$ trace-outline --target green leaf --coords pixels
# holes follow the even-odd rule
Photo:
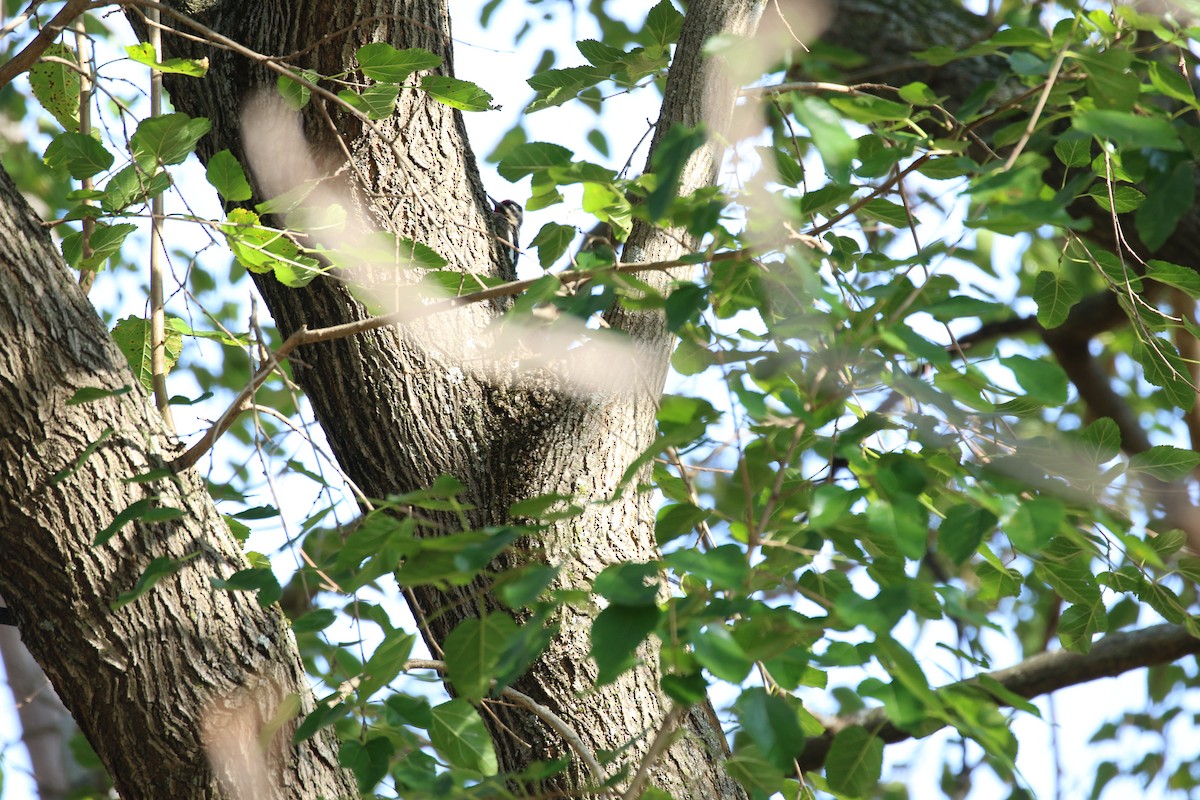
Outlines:
[[[282,595],[282,589],[272,571],[269,567],[252,567],[236,571],[226,579],[211,578],[210,583],[214,588],[235,591],[253,591],[260,606],[266,608],[279,600]]]
[[[1090,457],[1092,464],[1101,465],[1110,461],[1118,456],[1120,452],[1121,438],[1119,428],[1114,420],[1108,417],[1103,417],[1092,422],[1080,434],[1079,439],[1083,443],[1086,455]]]
[[[1018,383],[1026,392],[1029,397],[1048,406],[1062,405],[1066,402],[1068,394],[1068,379],[1064,370],[1055,363],[1041,359],[1032,359],[1018,354],[1007,357],[1000,357],[999,362],[1012,371]]]
[[[76,63],[78,58],[74,50],[65,44],[52,43],[43,51],[42,58],[29,69],[28,77],[35,99],[60,123],[66,132],[78,132],[81,88],[81,77],[79,73],[65,64],[46,61],[45,58],[57,58]]]
[[[962,564],[973,556],[986,535],[993,530],[998,521],[996,515],[987,510],[966,504],[960,504],[950,508],[937,531],[937,549],[957,564]]]
[[[377,42],[361,46],[356,53],[360,68],[365,75],[375,81],[398,84],[404,82],[413,72],[436,69],[444,62],[441,57],[427,50],[420,48],[410,48],[399,50],[384,42]]]
[[[1048,329],[1057,327],[1067,320],[1070,311],[1082,296],[1081,290],[1074,282],[1060,279],[1056,274],[1050,271],[1041,271],[1036,278],[1032,296],[1038,307],[1037,317],[1039,324]]]
[[[306,716],[297,728],[293,736],[293,741],[298,744],[307,740],[317,733],[320,729],[333,723],[345,716],[353,709],[352,705],[342,702],[336,702],[337,695],[335,694],[318,702],[316,708]]]
[[[1170,402],[1181,409],[1190,410],[1196,401],[1196,391],[1190,383],[1189,369],[1172,342],[1156,337],[1150,337],[1149,343],[1138,341],[1131,349],[1133,356],[1143,368],[1145,379],[1150,383],[1163,388]]]
[[[544,269],[548,268],[563,255],[574,239],[577,232],[574,226],[550,222],[543,225],[527,246],[537,248],[539,265]]]
[[[1065,649],[1072,652],[1088,653],[1094,634],[1106,632],[1108,618],[1103,604],[1077,605],[1068,606],[1061,614],[1058,626],[1058,636]]]
[[[386,119],[394,113],[397,99],[400,90],[398,86],[387,84],[369,86],[360,93],[349,90],[338,91],[338,97],[372,120]]]
[[[594,591],[613,603],[630,606],[651,606],[656,605],[660,582],[660,565],[653,563],[626,562],[607,566],[594,580]]]
[[[744,680],[754,664],[754,659],[749,656],[724,625],[714,624],[692,635],[691,639],[696,659],[701,665],[719,679],[735,684]]]
[[[797,100],[792,107],[797,118],[809,131],[814,144],[821,155],[827,171],[836,184],[848,184],[851,162],[857,152],[858,145],[855,139],[846,131],[844,122],[831,103],[815,97],[805,97]]]
[[[114,162],[114,156],[101,143],[91,136],[80,133],[64,132],[55,137],[48,146],[43,157],[44,164],[54,169],[65,169],[72,177],[80,180],[93,176],[110,168]]]
[[[1093,141],[1090,137],[1086,137],[1076,134],[1062,137],[1054,145],[1054,153],[1063,164],[1068,167],[1083,167],[1091,163],[1091,150]]]
[[[571,165],[572,151],[559,145],[540,142],[532,142],[519,145],[513,149],[500,163],[497,168],[500,175],[506,180],[514,183],[527,176],[538,176],[553,168],[566,167]]]
[[[209,159],[206,169],[206,179],[226,201],[231,201],[235,202],[248,200],[252,197],[251,189],[241,165],[228,149],[223,149],[215,154]]]
[[[147,171],[155,171],[160,164],[167,165],[182,163],[193,151],[199,139],[211,130],[211,122],[205,118],[192,118],[182,112],[144,119],[130,139],[131,151],[138,164]]]
[[[287,105],[294,110],[298,110],[306,106],[310,99],[312,90],[307,86],[287,76],[281,75],[276,79],[277,89]],[[321,78],[318,74],[309,70],[302,70],[295,74],[306,81],[314,84]]]
[[[171,176],[163,169],[151,175],[134,162],[120,170],[111,177],[105,186],[102,201],[102,208],[107,212],[112,213],[120,211],[136,203],[142,203],[165,192],[172,184]]]
[[[637,648],[657,626],[661,613],[656,606],[626,606],[614,604],[602,610],[593,623],[591,634],[591,649],[589,654],[598,666],[597,685],[604,685],[614,680],[627,669],[638,663]]]
[[[366,794],[387,776],[395,750],[395,745],[385,736],[375,736],[364,743],[354,738],[342,741],[339,752],[339,761],[342,766],[350,770],[354,775],[360,791]]]
[[[126,54],[134,61],[143,64],[163,73],[181,74],[192,77],[203,77],[208,71],[209,63],[207,58],[196,59],[174,58],[168,59],[164,62],[158,61],[154,46],[148,43],[141,43],[125,47]]]
[[[1152,251],[1162,246],[1174,233],[1179,221],[1192,206],[1195,196],[1195,170],[1193,162],[1184,162],[1179,164],[1168,174],[1153,181],[1147,189],[1147,199],[1139,208],[1135,217],[1135,224],[1139,235],[1147,247]]]
[[[1200,453],[1167,445],[1159,445],[1130,457],[1129,466],[1130,471],[1143,472],[1163,481],[1169,482],[1181,479],[1190,473],[1200,462]]]
[[[1057,535],[1065,520],[1065,506],[1059,501],[1052,498],[1037,497],[1024,501],[1007,521],[1005,531],[1014,547],[1026,554],[1032,554],[1042,550]]]
[[[436,100],[458,110],[471,112],[491,110],[494,106],[492,95],[473,83],[453,77],[436,75],[427,75],[421,79],[421,88]]]
[[[1149,76],[1152,84],[1158,91],[1167,96],[1184,102],[1196,107],[1196,99],[1189,80],[1173,68],[1155,59],[1150,59],[1148,65]]]
[[[303,614],[291,622],[294,634],[314,633],[326,629],[336,621],[336,614],[332,609],[320,608]]]
[[[148,391],[152,389],[152,340],[149,320],[131,316],[119,321],[110,333],[124,355],[135,375]],[[169,372],[177,362],[182,352],[182,336],[178,332],[167,328],[164,345],[165,357],[165,368]]]
[[[1200,274],[1195,270],[1175,264],[1159,260],[1150,260],[1147,264],[1147,277],[1159,282],[1179,289],[1193,299],[1200,299]]]
[[[663,217],[677,195],[682,172],[692,154],[704,144],[707,138],[707,132],[703,125],[690,128],[679,125],[674,125],[659,144],[652,158],[652,170],[657,179],[657,184],[647,197],[645,205],[652,221]]]
[[[861,727],[855,726],[839,732],[834,738],[825,761],[825,774],[830,787],[835,791],[852,798],[865,797],[879,782],[882,770],[883,745],[882,741]]]
[[[648,13],[644,31],[645,36],[649,38],[650,42],[664,49],[677,40],[680,34],[683,23],[683,15],[667,0],[660,0]]]
[[[492,613],[482,617],[463,620],[447,637],[443,645],[448,677],[457,695],[472,702],[486,697],[496,667],[510,637],[516,636],[518,625],[505,613]]]
[[[793,761],[804,749],[806,737],[800,723],[799,702],[793,698],[768,694],[762,687],[749,687],[743,691],[734,704],[742,730],[757,746],[759,750],[776,768],[786,771],[793,766]]]
[[[321,273],[318,262],[312,258],[301,254],[299,248],[279,230],[262,226],[256,213],[237,207],[231,211],[226,222],[220,228],[237,260],[248,270],[255,273],[265,273],[272,272],[279,281],[292,288],[303,287]]]
[[[740,590],[750,574],[750,569],[745,552],[740,545],[730,543],[705,551],[681,549],[664,556],[664,561],[673,569],[682,575],[686,573],[712,584],[715,589]]]
[[[432,717],[429,729],[430,742],[437,751],[450,765],[486,776],[496,775],[498,771],[498,762],[488,731],[475,709],[467,700],[454,699],[432,708]]]
[[[1184,146],[1171,122],[1160,116],[1140,116],[1131,112],[1103,109],[1077,111],[1072,117],[1072,126],[1078,130],[1112,142],[1123,148],[1154,148],[1171,151],[1183,150]]]

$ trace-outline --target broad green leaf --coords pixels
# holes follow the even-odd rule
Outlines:
[[[482,699],[487,693],[498,662],[510,637],[517,633],[518,625],[505,613],[492,613],[479,618],[468,618],[459,623],[447,637],[443,645],[448,677],[457,695],[471,701]]]
[[[1042,359],[1033,359],[1019,355],[999,358],[1000,363],[1011,370],[1018,383],[1026,392],[1029,397],[1050,406],[1057,406],[1066,402],[1068,394],[1068,379],[1062,368],[1055,363]]]
[[[492,776],[498,773],[498,762],[489,733],[475,708],[465,699],[454,699],[432,708],[432,717],[429,729],[430,742],[440,755],[452,766],[478,773],[484,776]]]
[[[494,107],[492,96],[474,83],[453,77],[436,75],[427,75],[421,79],[421,88],[436,100],[461,111],[487,111]]]
[[[708,134],[703,126],[692,128],[674,125],[661,142],[652,157],[652,166],[654,174],[657,178],[657,184],[647,198],[645,206],[652,220],[657,220],[664,216],[678,192],[679,182],[685,166],[693,153],[704,144]]]
[[[1159,260],[1150,260],[1147,264],[1147,277],[1159,282],[1179,289],[1194,299],[1200,299],[1200,274],[1196,270]]]
[[[987,510],[966,504],[960,504],[951,508],[946,514],[937,531],[937,549],[958,564],[962,564],[973,556],[986,535],[994,529],[998,521],[996,515]]]
[[[54,169],[64,169],[74,178],[81,180],[98,174],[110,168],[114,162],[114,156],[101,143],[91,136],[73,132],[64,132],[55,137],[48,146],[43,157],[45,164]]]
[[[637,663],[637,648],[657,626],[661,613],[655,605],[625,606],[613,604],[602,610],[593,623],[591,634],[591,650],[589,655],[594,659],[598,667],[597,684],[602,685],[613,681],[623,672]]]
[[[161,169],[152,175],[148,173],[135,162],[114,173],[105,186],[101,205],[105,211],[111,213],[120,211],[134,204],[143,203],[167,190],[173,184],[169,173]]]
[[[516,146],[501,162],[497,168],[500,175],[506,180],[514,183],[529,175],[537,175],[553,168],[568,167],[571,163],[573,152],[559,145],[540,142],[532,142]]]
[[[388,774],[395,751],[395,747],[391,740],[384,736],[375,736],[364,742],[355,739],[349,739],[342,742],[339,751],[339,761],[342,766],[350,770],[354,775],[360,791],[366,793],[373,789]]]
[[[1082,296],[1081,290],[1074,282],[1060,279],[1058,275],[1050,271],[1042,271],[1036,276],[1033,297],[1038,306],[1037,316],[1039,324],[1048,329],[1057,327],[1067,320],[1070,311]]]
[[[594,591],[613,603],[628,606],[652,606],[656,604],[661,579],[659,563],[648,563],[629,562],[609,565],[594,580]]]
[[[144,42],[134,45],[126,46],[125,51],[132,60],[150,67],[160,72],[186,75],[192,77],[203,77],[208,71],[209,63],[207,58],[196,59],[172,58],[162,62],[158,61],[156,51],[153,45]]]
[[[848,184],[850,166],[858,147],[856,140],[846,131],[844,122],[831,103],[816,97],[802,97],[793,104],[793,110],[797,118],[809,131],[815,145],[821,155],[827,170],[836,184]]]
[[[692,634],[691,639],[696,659],[701,665],[719,679],[735,684],[742,682],[753,668],[754,660],[745,651],[724,625],[714,624]]]
[[[1078,167],[1087,166],[1091,161],[1091,151],[1093,140],[1089,137],[1085,137],[1078,134],[1061,137],[1054,145],[1054,153],[1063,164],[1068,167]]]
[[[541,227],[538,232],[528,244],[529,247],[536,247],[538,251],[538,263],[544,269],[549,268],[564,254],[574,239],[577,232],[575,227],[552,222],[548,222]]]
[[[1057,535],[1065,519],[1065,508],[1061,502],[1052,498],[1036,497],[1023,502],[1006,522],[1004,529],[1013,545],[1023,553],[1030,554],[1039,552]]]
[[[830,747],[825,763],[826,778],[831,788],[848,797],[854,798],[865,797],[878,783],[882,772],[883,742],[863,728],[855,726],[844,730],[836,735]]]
[[[1140,116],[1128,111],[1094,109],[1080,111],[1072,116],[1072,126],[1078,130],[1112,142],[1120,147],[1137,148],[1152,148],[1173,151],[1185,149],[1174,127],[1167,119],[1157,116]]]
[[[794,760],[804,749],[806,738],[800,723],[798,699],[768,694],[762,687],[751,687],[744,690],[735,702],[734,707],[743,732],[757,745],[760,752],[778,769],[787,771]]]
[[[134,158],[143,169],[153,172],[160,165],[180,164],[193,152],[199,139],[211,130],[210,120],[203,118],[192,118],[181,112],[143,119],[130,139],[131,150]]]
[[[1079,440],[1082,444],[1086,454],[1094,464],[1101,465],[1110,461],[1118,456],[1120,452],[1121,438],[1119,428],[1114,420],[1108,417],[1104,417],[1091,422],[1079,435]]]
[[[123,319],[116,324],[111,332],[112,337],[126,358],[136,377],[148,391],[152,389],[152,368],[151,364],[152,346],[150,324],[148,320],[131,316]],[[182,335],[168,327],[164,340],[165,360],[165,367],[168,373],[178,360],[182,351]]]
[[[361,46],[356,53],[360,68],[366,76],[376,81],[398,84],[404,82],[413,72],[434,69],[441,65],[443,60],[440,56],[421,48],[410,48],[399,50],[384,42],[377,42]]]
[[[1131,471],[1143,472],[1163,481],[1169,482],[1181,479],[1190,473],[1200,462],[1200,453],[1167,445],[1158,445],[1130,457],[1129,467]]]
[[[1192,206],[1195,195],[1195,169],[1192,162],[1188,161],[1179,164],[1168,174],[1153,181],[1147,190],[1147,198],[1139,208],[1135,216],[1137,232],[1148,248],[1153,251],[1162,246],[1175,231],[1179,221]]]
[[[1163,388],[1170,402],[1181,409],[1189,411],[1196,401],[1196,389],[1190,384],[1189,369],[1172,342],[1156,337],[1150,337],[1149,343],[1139,341],[1132,349],[1133,356],[1143,368],[1145,378],[1150,383]]]
[[[299,110],[307,105],[311,97],[311,88],[288,76],[280,75],[276,80],[277,89],[287,105],[294,110]],[[317,73],[307,70],[302,70],[294,74],[309,83],[315,84],[320,78]]]
[[[1072,652],[1088,653],[1094,634],[1106,632],[1107,628],[1107,617],[1103,604],[1093,605],[1072,605],[1065,609],[1059,618],[1058,635],[1064,649]]]
[[[79,132],[79,120],[81,85],[81,75],[66,64],[44,60],[51,57],[76,63],[78,58],[74,50],[65,44],[52,43],[42,52],[42,58],[29,69],[28,79],[35,98],[62,126],[66,132]]]
[[[667,0],[661,0],[648,12],[644,31],[644,35],[649,38],[650,42],[664,49],[677,40],[683,25],[683,15]]]
[[[378,120],[390,117],[395,111],[396,102],[400,91],[398,86],[387,84],[369,86],[360,93],[348,90],[338,91],[338,97],[372,120]]]

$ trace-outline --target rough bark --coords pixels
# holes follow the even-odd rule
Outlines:
[[[610,563],[654,559],[653,512],[647,498],[630,493],[620,502],[607,504],[628,466],[653,440],[656,407],[671,341],[658,321],[644,316],[623,323],[655,361],[634,390],[578,397],[559,391],[548,375],[483,379],[412,343],[411,332],[393,329],[303,349],[294,368],[342,466],[370,497],[426,486],[441,473],[453,474],[466,486],[465,499],[476,506],[473,524],[507,523],[512,502],[551,492],[580,497],[589,507],[583,517],[552,525],[532,548],[509,555],[510,563],[548,555],[561,569],[558,586],[579,587]],[[485,274],[503,274],[477,169],[458,114],[418,93],[405,93],[396,115],[380,126],[393,141],[380,140],[334,108],[327,109],[342,142],[332,136],[318,109],[310,110],[304,129],[330,171],[344,165],[343,151],[351,154],[357,181],[349,184],[371,224],[430,244],[453,264]],[[192,7],[202,22],[260,52],[278,56],[323,42],[291,63],[331,75],[353,66],[353,53],[361,44],[383,40],[397,47],[424,47],[444,57],[446,74],[453,65],[447,3],[427,1],[278,2],[253,3],[216,2]],[[588,653],[592,609],[566,608],[557,622],[561,632],[517,687],[570,722],[591,749],[617,751],[632,743],[625,760],[633,766],[666,716],[665,700],[658,691],[657,647],[646,646],[645,665],[598,691]],[[732,109],[735,88],[701,63],[699,48],[713,32],[751,32],[763,3],[755,0],[692,2],[678,55],[660,125],[660,136],[673,122],[705,119],[719,131]],[[215,121],[205,152],[227,147],[240,157],[246,155],[236,122],[247,91],[275,80],[244,58],[167,37],[171,56],[193,51],[209,57],[213,66],[206,81],[176,81],[169,85],[177,108]],[[733,797],[741,792],[718,765],[724,738],[702,710],[687,717],[691,735],[679,738],[654,773],[654,783],[682,797]],[[266,278],[257,283],[281,331],[360,320],[369,312],[336,280],[320,280],[297,292]],[[495,738],[503,767],[510,770],[565,751],[560,738],[525,711],[498,706]],[[476,608],[473,586],[446,593],[417,587],[417,616],[430,619],[427,633],[435,644]],[[680,189],[687,193],[712,181],[719,156],[709,147]],[[668,259],[684,250],[661,233],[642,253]],[[479,306],[454,324],[477,326],[497,309]],[[578,788],[589,780],[577,766],[558,789]],[[372,20],[326,41],[325,36],[359,19]]]
[[[255,743],[263,723],[281,713],[290,694],[311,705],[303,669],[287,624],[277,608],[261,610],[252,595],[214,591],[209,581],[245,567],[238,547],[198,478],[190,473],[144,482],[130,480],[165,466],[169,437],[142,390],[72,406],[66,403],[81,387],[114,391],[137,383],[99,318],[68,273],[47,234],[6,173],[0,172],[0,553],[0,592],[15,612],[25,645],[40,663],[108,769],[122,798],[234,798],[254,788],[256,797],[330,798],[356,795],[355,785],[337,765],[336,743],[329,733],[292,747],[293,719],[285,721],[260,760]],[[133,503],[147,498],[182,511],[180,519],[126,524],[108,543],[92,545],[96,535]],[[153,558],[178,559],[179,569],[133,602],[114,610],[112,602],[131,589]],[[205,747],[233,753],[220,767],[211,766]]]

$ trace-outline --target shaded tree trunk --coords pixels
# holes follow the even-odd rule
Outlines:
[[[263,610],[251,594],[214,591],[209,581],[245,567],[239,548],[199,479],[191,473],[133,481],[165,466],[171,447],[167,432],[96,313],[72,279],[47,234],[6,173],[0,174],[0,500],[0,592],[16,614],[24,643],[40,663],[108,769],[122,798],[215,798],[236,796],[318,798],[356,794],[355,785],[337,764],[336,742],[329,731],[293,747],[294,716],[285,713],[289,705],[312,706],[306,680],[287,622],[277,607]],[[180,509],[180,517],[157,522],[132,521],[101,545],[92,541],[134,503],[149,500],[155,507]],[[111,604],[133,587],[155,558],[174,564],[153,590],[114,610]],[[83,388],[115,393],[133,384],[133,392],[69,406],[67,401]],[[260,759],[256,742],[265,723],[281,714],[285,720]],[[211,765],[205,750],[226,755]]]

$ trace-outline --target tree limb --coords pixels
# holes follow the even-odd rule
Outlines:
[[[1039,653],[1014,666],[948,685],[941,690],[969,687],[988,692],[979,679],[988,677],[1019,697],[1030,699],[1068,687],[1119,675],[1130,670],[1168,663],[1192,654],[1200,653],[1200,641],[1180,625],[1162,624],[1132,632],[1111,634],[1096,642],[1087,654],[1061,651]],[[891,744],[911,738],[913,734],[892,724],[883,708],[874,708],[848,717],[837,718],[828,724],[825,734],[808,740],[798,762],[802,771],[816,770],[823,765],[834,736],[847,728],[858,726],[874,732],[884,743]],[[1010,705],[1001,698],[994,698],[999,706],[1006,707]],[[932,721],[927,718],[922,724]]]

